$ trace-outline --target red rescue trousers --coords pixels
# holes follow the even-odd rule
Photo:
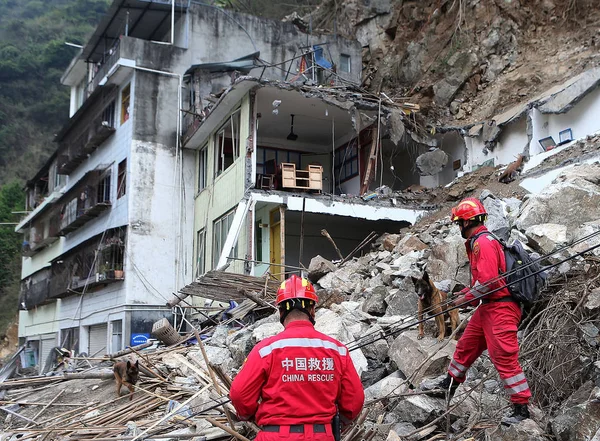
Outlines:
[[[517,331],[521,316],[520,306],[514,302],[493,302],[485,304],[481,304],[469,322],[464,333],[458,342],[453,358],[447,372],[459,383],[464,382],[467,370],[478,357],[487,349],[492,362],[497,370],[504,384],[505,391],[509,394],[511,401],[516,404],[527,404],[531,395],[527,381],[518,360],[519,347],[517,337]]]

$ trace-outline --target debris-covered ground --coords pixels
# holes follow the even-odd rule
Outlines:
[[[437,196],[441,209],[420,220],[415,226],[377,238],[363,254],[338,265],[315,256],[307,274],[316,285],[321,299],[316,319],[317,329],[347,344],[366,391],[366,406],[357,423],[344,433],[344,441],[377,440],[491,439],[496,440],[600,440],[600,248],[576,255],[600,243],[600,167],[599,163],[572,165],[539,193],[526,195],[519,183],[526,175],[509,184],[499,184],[497,169],[481,169],[456,181],[452,186],[423,192]],[[273,288],[266,293],[253,291],[239,307],[218,316],[218,326],[209,322],[173,346],[156,345],[98,359],[72,358],[63,369],[44,376],[14,377],[1,382],[2,440],[139,439],[252,439],[258,431],[256,425],[238,422],[227,397],[228,385],[255,343],[282,330],[276,314],[272,313]],[[439,343],[433,321],[425,323],[425,339],[419,339],[416,324],[417,298],[412,277],[421,277],[425,268],[431,278],[450,293],[469,283],[467,259],[461,234],[449,221],[448,207],[464,196],[480,196],[489,214],[488,227],[499,235],[518,239],[540,255],[554,253],[543,262],[552,266],[549,284],[539,301],[526,310],[520,329],[521,361],[532,390],[532,418],[508,429],[499,423],[510,406],[498,376],[486,353],[468,370],[467,379],[450,402],[423,393],[423,386],[444,374],[457,342],[447,337]],[[113,360],[138,359],[142,374],[131,402],[125,388],[117,399],[112,372]],[[530,172],[532,176],[565,163],[561,152]],[[596,151],[598,139],[592,138],[570,147],[580,155]],[[459,317],[466,321],[472,311],[463,310]]]

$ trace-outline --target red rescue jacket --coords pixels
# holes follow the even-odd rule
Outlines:
[[[466,250],[470,262],[471,276],[471,288],[466,288],[461,292],[466,295],[465,300],[472,300],[476,297],[488,291],[494,290],[502,286],[506,287],[484,297],[484,299],[495,300],[509,296],[510,294],[503,278],[491,283],[487,283],[492,280],[497,279],[500,274],[506,272],[506,264],[503,246],[491,235],[487,234],[483,234],[476,239],[473,243],[473,249],[471,249],[470,243],[470,239],[465,242]],[[477,234],[484,231],[488,231],[487,227],[481,226],[474,231],[473,235]],[[475,303],[479,303],[478,299]]]
[[[262,341],[253,348],[240,372],[235,378],[230,389],[230,397],[240,419],[249,420],[254,416],[257,424],[264,425],[326,424],[331,422],[336,412],[336,403],[342,416],[353,421],[362,409],[364,399],[363,387],[349,354],[347,347],[336,340],[317,331],[309,321],[292,321],[280,334]]]

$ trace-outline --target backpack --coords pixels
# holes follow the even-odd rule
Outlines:
[[[539,261],[534,262],[535,259],[526,251],[520,241],[515,240],[513,244],[509,245],[488,230],[477,234],[470,239],[471,250],[475,241],[480,235],[489,234],[499,242],[503,248],[506,262],[506,272],[504,277],[506,281],[508,289],[512,297],[519,302],[528,305],[534,302],[538,299],[540,291],[545,285],[547,278],[547,273],[543,271]]]

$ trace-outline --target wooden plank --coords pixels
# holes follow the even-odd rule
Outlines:
[[[281,205],[279,206],[280,216],[280,246],[281,252],[280,259],[280,263],[283,267],[282,268],[282,272],[285,279],[285,214],[286,210],[285,206]]]

